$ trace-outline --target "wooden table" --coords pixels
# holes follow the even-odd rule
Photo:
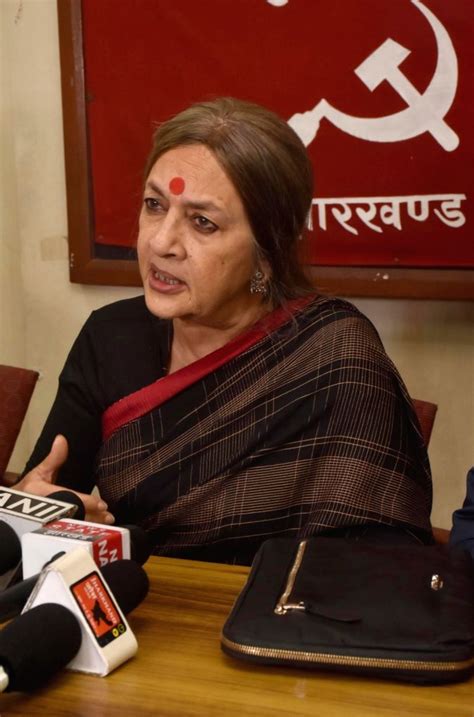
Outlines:
[[[318,717],[474,717],[474,679],[455,685],[424,687],[311,671],[250,665],[225,656],[220,649],[220,631],[235,598],[245,582],[247,568],[152,557],[145,566],[152,582],[150,594],[142,605],[128,617],[138,640],[139,651],[136,657],[104,679],[65,671],[45,688],[32,696],[16,693],[0,695],[0,715],[64,717],[77,715],[83,717],[156,715],[161,717],[235,716],[270,717],[308,715]]]

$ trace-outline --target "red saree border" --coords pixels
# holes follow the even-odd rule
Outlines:
[[[151,384],[120,399],[105,410],[102,416],[102,437],[104,442],[121,427],[153,410],[194,383],[220,367],[254,345],[270,332],[275,330],[287,322],[289,313],[293,315],[304,308],[317,297],[313,295],[289,301],[286,307],[280,307],[269,314],[259,321],[250,329],[213,352],[177,371],[159,379]]]

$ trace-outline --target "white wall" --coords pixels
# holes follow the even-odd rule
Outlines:
[[[91,310],[116,299],[138,294],[138,290],[69,284],[67,260],[67,230],[56,4],[55,0],[0,0],[1,48],[1,97],[2,127],[0,138],[3,160],[0,176],[2,203],[0,247],[0,287],[1,307],[0,362],[17,364],[39,369],[42,375],[34,395],[19,445],[10,464],[11,471],[21,468],[39,432],[55,392],[57,376],[73,339]],[[473,349],[474,305],[466,302],[443,302],[360,299],[354,301],[375,323],[389,353],[401,372],[412,396],[439,403],[439,410],[430,447],[435,489],[433,523],[449,528],[452,512],[463,500],[466,470],[474,463],[474,362]]]

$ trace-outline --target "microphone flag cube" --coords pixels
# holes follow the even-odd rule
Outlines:
[[[90,554],[82,548],[76,548],[48,565],[39,576],[38,581],[25,606],[23,613],[38,605],[51,602],[62,605],[72,611],[80,623],[82,634],[82,641],[80,649],[68,665],[68,669],[103,676],[109,673],[136,653],[138,645],[135,637],[109,587]]]
[[[23,535],[21,539],[22,551],[23,577],[25,579],[40,572],[46,562],[59,552],[69,552],[80,546],[87,551],[99,567],[123,558],[127,559],[131,558],[130,541],[130,534],[129,529],[72,519],[61,519],[49,523],[38,529]]]
[[[52,498],[41,497],[2,486],[0,490],[0,520],[6,521],[20,537],[25,533],[32,531],[53,520],[75,515],[76,505]]]

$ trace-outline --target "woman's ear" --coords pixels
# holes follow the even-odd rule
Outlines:
[[[259,258],[257,266],[258,270],[263,274],[263,280],[266,282],[270,282],[272,278],[272,270],[270,264],[267,260],[263,258]]]

